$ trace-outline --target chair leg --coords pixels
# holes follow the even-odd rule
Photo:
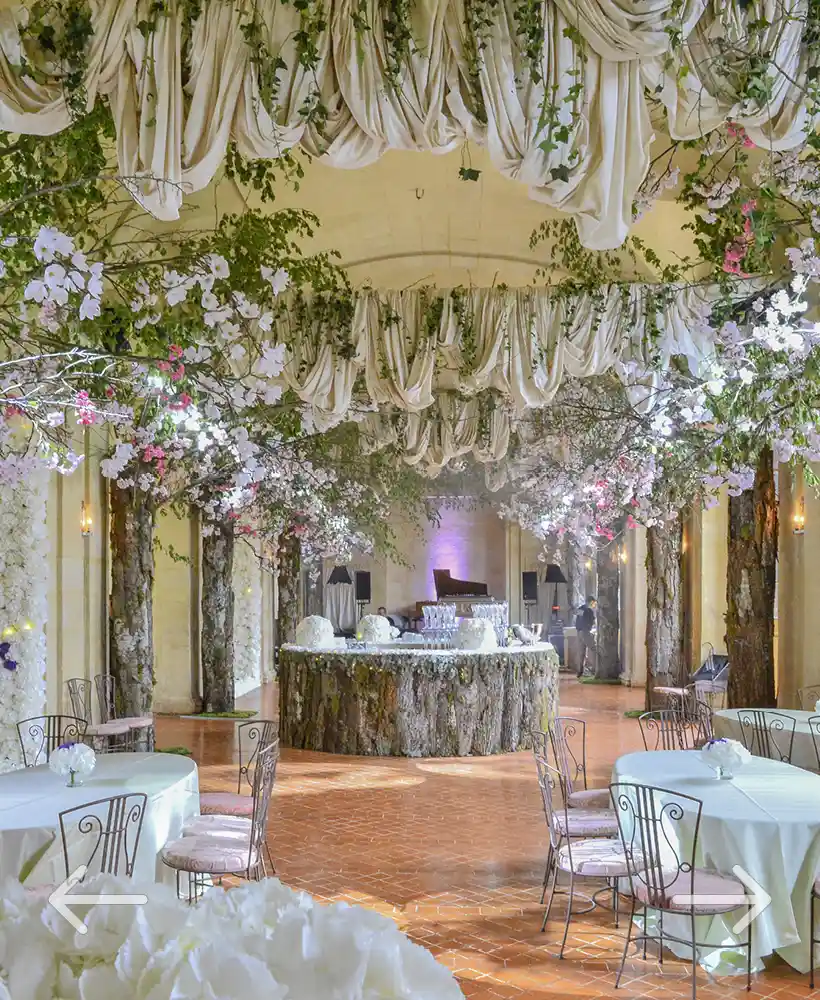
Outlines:
[[[572,914],[572,908],[574,897],[574,874],[571,870],[569,873],[570,878],[567,910],[566,913],[564,933],[559,954],[559,959],[563,959],[564,955],[564,951],[568,935],[568,931]]]
[[[552,883],[549,890],[549,900],[545,910],[543,921],[542,920],[541,932],[544,933],[547,924],[556,892],[558,872],[558,868],[553,858]]]
[[[663,912],[661,909],[659,912],[659,965],[663,965]]]
[[[747,930],[747,981],[746,988],[747,992],[751,990],[751,966],[752,944],[752,923],[750,920]]]
[[[542,894],[539,902],[543,905],[545,900],[548,883],[552,868],[553,858],[553,849],[551,843],[550,845],[545,870],[542,889]]]
[[[271,874],[274,875],[276,874],[275,866],[267,839],[265,839],[263,843],[264,843],[264,850],[267,857],[268,863],[270,864]]]
[[[690,914],[692,942],[692,1000],[696,1000],[696,972],[698,964],[695,917],[694,910]]]
[[[813,888],[810,897],[810,988],[814,990],[814,957],[815,935],[815,894]]]
[[[643,918],[644,923],[643,938],[643,960],[645,961],[647,957],[648,933],[648,907],[644,905]]]
[[[615,988],[619,987],[625,964],[626,957],[631,940],[632,933],[632,929],[634,925],[635,905],[635,899],[632,897],[626,937],[620,966],[616,977]]]
[[[619,929],[619,881],[616,876],[613,880],[613,907],[615,918],[615,928]]]

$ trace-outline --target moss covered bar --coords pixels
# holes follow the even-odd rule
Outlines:
[[[394,649],[375,647],[371,650],[309,650],[288,645],[281,648],[279,664],[280,738],[282,746],[345,754],[413,757],[487,755],[531,747],[530,731],[544,728],[547,719],[558,712],[558,658],[551,644],[484,652]]]

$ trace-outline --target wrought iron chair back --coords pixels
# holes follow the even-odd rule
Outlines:
[[[239,770],[237,792],[242,793],[243,778],[252,791],[254,786],[254,772],[261,750],[275,744],[278,752],[278,726],[276,722],[269,720],[255,720],[251,722],[242,723],[236,727],[238,744]]]
[[[643,713],[638,719],[644,744],[646,750],[680,750],[693,749],[698,739],[699,723],[682,711],[667,709]]]
[[[702,743],[714,738],[712,719],[712,710],[707,703],[697,700],[694,704],[693,719],[698,731],[698,741]]]
[[[534,730],[530,733],[532,744],[532,749],[533,753],[539,755],[543,758],[548,758],[551,741],[550,731]]]
[[[818,771],[820,771],[820,715],[813,715],[808,720],[808,726],[812,739],[816,757]]]
[[[798,689],[798,696],[800,701],[801,709],[805,711],[814,711],[817,701],[820,700],[820,685],[812,685]]]
[[[94,679],[98,702],[101,723],[107,723],[117,718],[116,707],[116,689],[114,676],[109,674],[97,674]]]
[[[565,802],[561,804],[556,803],[555,789],[562,789],[562,783],[560,771],[550,765],[544,756],[534,753],[539,786],[552,850],[557,851],[564,840],[556,817],[556,809],[563,809],[566,821],[566,829],[569,829],[569,822],[566,816],[567,807]]]
[[[794,718],[775,711],[759,709],[745,709],[737,711],[744,746],[754,755],[790,763],[792,754],[796,722]]]
[[[587,788],[586,759],[585,721],[567,717],[556,717],[553,721],[549,734],[556,764],[563,778],[563,784],[567,795],[579,790]]]
[[[253,811],[252,815],[248,871],[251,872],[253,858],[261,859],[266,837],[267,820],[270,801],[274,784],[278,759],[278,742],[259,749],[256,758],[256,765],[253,772]]]
[[[694,682],[694,695],[697,703],[705,704],[712,712],[723,710],[726,706],[726,701],[727,693],[726,686],[707,680]]]
[[[66,681],[71,709],[74,716],[83,719],[88,723],[92,722],[91,702],[92,682],[84,678],[71,678]]]
[[[86,874],[110,874],[132,877],[147,803],[147,796],[143,793],[131,793],[92,801],[62,812],[59,818],[66,879],[82,864],[87,868]],[[83,838],[80,844],[70,835],[74,829]],[[90,841],[91,853],[86,853]],[[82,846],[82,858],[78,855]]]
[[[55,714],[28,718],[17,723],[18,736],[20,741],[24,766],[29,767],[48,762],[52,752],[64,743],[84,741],[87,725],[86,719],[66,715]]]
[[[616,782],[610,786],[622,844],[625,852],[633,899],[639,884],[644,887],[648,907],[663,909],[669,906],[670,888],[674,887],[674,895],[694,895],[695,862],[702,809],[702,800],[672,790],[629,782]]]

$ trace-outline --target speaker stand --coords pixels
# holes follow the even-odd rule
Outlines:
[[[365,601],[356,601],[358,611],[357,618],[357,625],[363,616],[364,608],[371,602]]]
[[[527,620],[526,623],[529,628],[531,622],[531,608],[538,602],[532,601],[523,601],[525,607]]]

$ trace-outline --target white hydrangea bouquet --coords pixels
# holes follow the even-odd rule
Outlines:
[[[734,775],[751,757],[750,752],[739,742],[733,739],[720,738],[710,740],[700,749],[701,757],[710,767],[714,768],[719,779],[731,779]]]
[[[815,712],[819,714],[820,714],[820,700],[817,700],[815,704]]]
[[[464,1000],[452,973],[421,946],[410,941],[391,919],[359,906],[343,903],[321,904],[271,878],[227,889],[212,888],[195,907],[180,901],[171,887],[105,875],[85,880],[82,891],[116,898],[123,894],[144,893],[148,902],[137,906],[72,904],[72,910],[85,924],[87,933],[81,934],[48,902],[47,895],[28,892],[11,878],[0,886],[0,998],[19,1000],[81,997],[85,1000],[163,1000],[314,1000],[318,997],[378,1000]]]
[[[318,615],[312,615],[301,620],[296,628],[295,637],[295,644],[300,647],[311,649],[331,649],[336,645],[333,626],[330,620]]]
[[[49,766],[53,772],[61,777],[70,779],[66,782],[68,788],[83,784],[84,780],[93,772],[96,765],[96,755],[91,747],[79,742],[66,742],[50,753]]]
[[[494,627],[490,619],[480,618],[462,618],[455,636],[454,645],[458,648],[479,651],[491,651],[497,649],[498,643]]]
[[[397,635],[399,631],[393,629],[388,618],[378,615],[367,615],[362,618],[357,629],[357,636],[366,643],[373,644],[387,644],[394,638],[394,631]]]

